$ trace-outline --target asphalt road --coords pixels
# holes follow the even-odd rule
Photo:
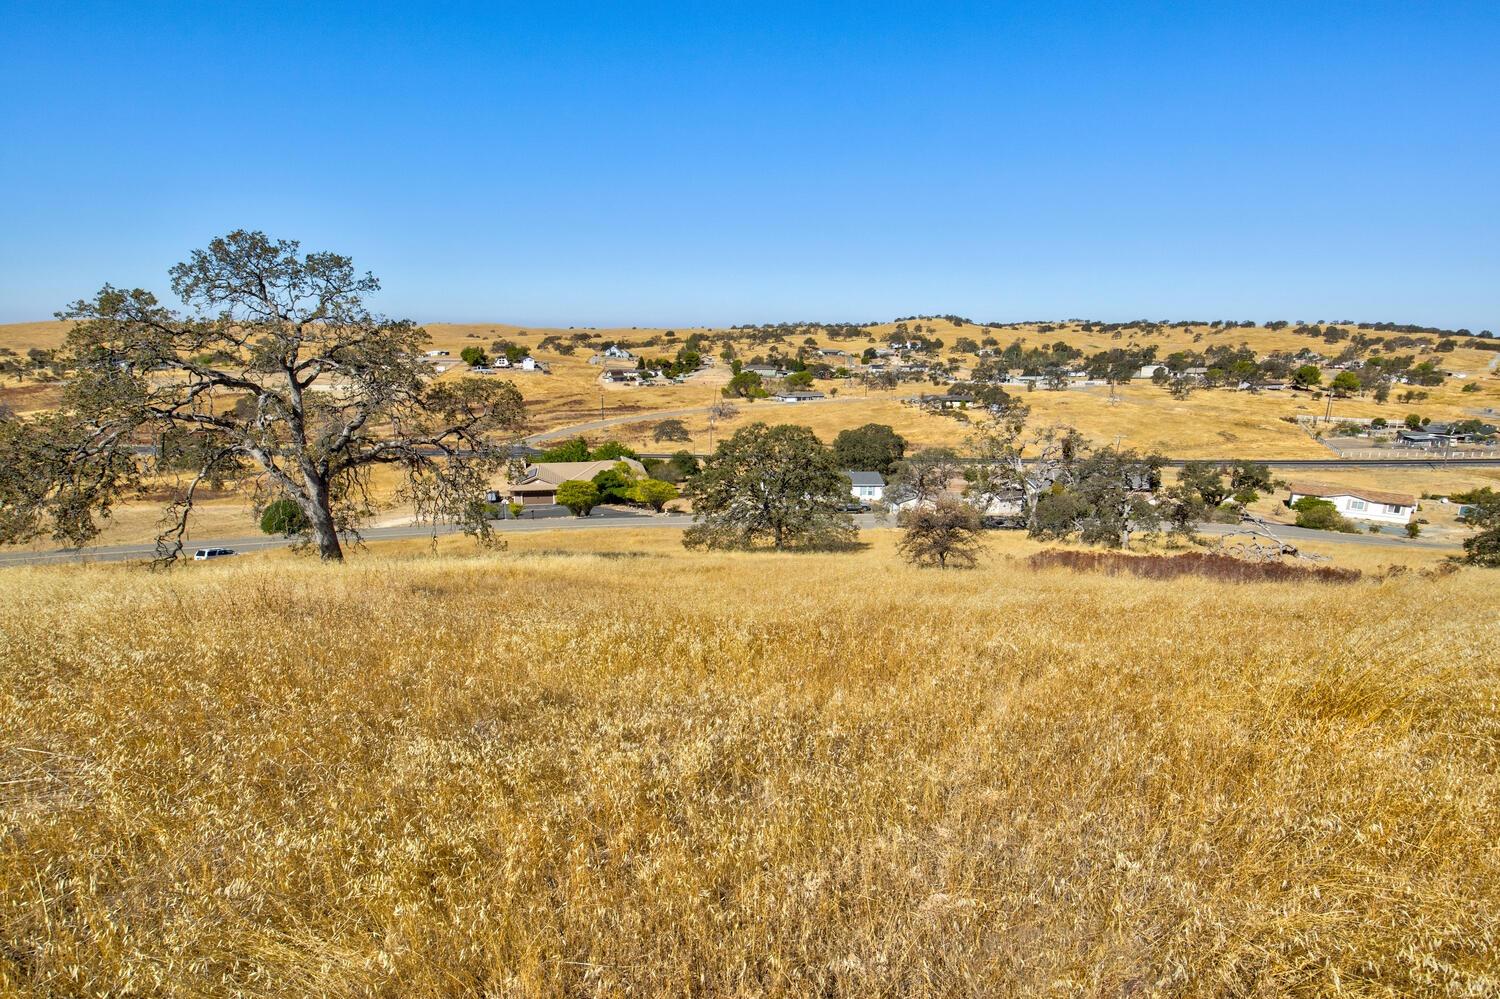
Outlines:
[[[590,518],[550,517],[492,522],[498,533],[526,533],[551,530],[606,530],[622,528],[649,528],[684,529],[693,522],[688,515],[660,516],[601,508]],[[154,546],[150,543],[47,551],[13,551],[0,553],[0,568],[16,566],[73,563],[146,561],[155,556]],[[1394,534],[1338,534],[1278,525],[1273,528],[1280,537],[1289,542],[1353,543],[1358,545],[1455,551],[1457,544],[1429,539],[1410,539]],[[184,548],[188,556],[197,548],[229,548],[239,552],[253,552],[290,546],[291,542],[285,538],[257,535],[234,538],[195,540]],[[367,542],[432,537],[432,526],[400,526],[370,529],[362,533]],[[1199,524],[1199,532],[1213,537],[1240,532],[1238,525]],[[855,515],[855,521],[862,530],[893,525],[894,520],[879,521],[873,514]],[[437,535],[457,534],[457,527],[438,526]]]

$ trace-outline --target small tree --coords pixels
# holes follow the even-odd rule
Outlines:
[[[639,480],[632,486],[630,497],[633,501],[646,505],[658,513],[662,512],[666,504],[679,497],[679,491],[675,485],[658,479],[648,478]]]
[[[691,436],[682,420],[676,419],[668,419],[657,423],[653,431],[653,441],[658,442],[685,442],[691,440]]]
[[[908,514],[904,535],[898,546],[901,554],[914,565],[946,568],[950,566],[969,568],[975,565],[983,547],[980,534],[982,522],[978,511],[963,501],[945,497],[932,506],[917,507]]]
[[[1294,371],[1292,378],[1294,385],[1305,388],[1310,388],[1321,383],[1322,373],[1316,365],[1307,364],[1301,366]]]
[[[599,503],[618,502],[631,502],[632,492],[636,481],[631,468],[622,461],[596,474],[591,481],[597,490]]]
[[[764,397],[768,394],[763,386],[761,377],[757,372],[745,371],[740,371],[733,376],[721,392],[726,397],[752,399]]]
[[[829,452],[808,428],[792,425],[769,426],[756,421],[720,444],[698,475],[687,483],[684,494],[694,502],[695,524],[684,533],[684,546],[730,549],[748,549],[767,542],[777,551],[789,548],[828,548],[850,543],[858,530],[843,508],[849,501],[849,483]]]
[[[482,347],[472,345],[463,348],[460,352],[460,358],[466,364],[472,367],[486,367],[489,363],[489,357]]]
[[[962,466],[954,452],[947,448],[924,448],[912,454],[898,464],[893,490],[896,495],[915,499],[919,506],[934,503],[948,490],[951,482],[962,475]]]
[[[587,517],[600,500],[599,491],[592,481],[581,480],[567,480],[559,485],[556,496],[557,502],[566,507],[577,517]]]
[[[1334,394],[1342,399],[1361,390],[1362,386],[1358,377],[1353,371],[1341,371],[1331,382],[1330,387]]]

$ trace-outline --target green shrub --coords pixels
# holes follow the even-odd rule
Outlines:
[[[264,534],[291,537],[307,532],[309,525],[305,515],[299,506],[290,498],[281,498],[271,502],[264,510],[260,519],[260,527]]]

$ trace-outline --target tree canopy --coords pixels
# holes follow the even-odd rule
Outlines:
[[[851,542],[857,531],[852,519],[843,509],[850,501],[849,483],[831,454],[808,428],[792,425],[769,426],[759,421],[739,430],[720,444],[699,473],[686,484],[684,494],[692,500],[696,522],[684,535],[685,546],[743,550],[768,543],[775,550],[837,547]]]
[[[952,498],[944,498],[931,505],[916,507],[906,515],[904,532],[898,547],[903,556],[913,564],[940,568],[957,567],[971,567],[975,565],[983,548],[980,532],[982,524],[979,512],[967,502]]]
[[[843,469],[880,472],[885,477],[894,476],[898,464],[905,456],[907,441],[886,424],[869,423],[856,428],[842,430],[835,438],[832,447],[836,463]]]

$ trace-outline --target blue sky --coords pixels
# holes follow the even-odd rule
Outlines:
[[[243,226],[348,254],[382,278],[381,309],[425,321],[511,321],[532,325],[688,325],[804,319],[865,320],[950,311],[981,320],[1083,317],[1401,321],[1500,330],[1500,3],[682,4],[277,5],[0,3],[0,322],[39,319],[108,281],[166,292],[166,268],[215,235]]]

